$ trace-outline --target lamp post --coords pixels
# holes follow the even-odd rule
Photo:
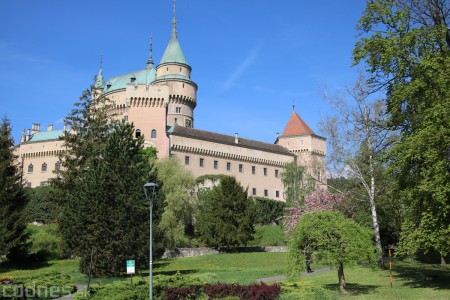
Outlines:
[[[155,199],[156,194],[156,190],[158,187],[157,183],[149,182],[143,186],[146,199],[148,199],[150,203],[150,222],[149,229],[150,233],[149,262],[149,299],[151,300],[153,299],[152,294],[152,264],[153,266],[152,257],[152,210],[153,202]]]

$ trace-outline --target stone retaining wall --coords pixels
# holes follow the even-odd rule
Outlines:
[[[200,248],[183,248],[167,249],[164,253],[161,258],[164,259],[169,258],[186,257],[190,257],[215,254],[224,253],[228,252],[224,250],[217,250],[212,248],[202,247]],[[265,247],[239,247],[232,252],[287,252],[288,250],[287,246],[267,246]]]

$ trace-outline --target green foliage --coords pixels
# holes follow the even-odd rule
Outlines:
[[[255,205],[255,223],[261,225],[280,224],[280,223],[285,211],[286,203],[279,201],[266,198],[258,197],[253,197]]]
[[[142,154],[146,157],[147,157],[148,160],[152,162],[156,160],[157,158],[157,148],[153,147],[147,147],[142,150]]]
[[[62,213],[58,221],[64,241],[73,254],[80,258],[80,270],[87,274],[93,249],[93,267],[92,271],[95,276],[101,276],[117,274],[123,271],[124,262],[131,258],[136,259],[139,265],[147,260],[149,217],[149,204],[143,194],[143,184],[150,179],[150,164],[142,153],[143,137],[133,139],[134,128],[132,124],[112,122],[108,112],[110,105],[105,98],[91,99],[89,93],[84,93],[76,108],[66,120],[71,126],[71,132],[66,135],[65,143],[69,150],[64,155],[61,177],[53,182],[61,199]],[[154,205],[159,207],[159,200]]]
[[[191,173],[182,166],[176,157],[171,157],[157,162],[157,175],[158,181],[162,183],[160,187],[161,192],[165,197],[165,207],[158,228],[162,235],[163,245],[167,248],[181,247],[190,245],[190,240],[194,235],[194,218],[197,208],[197,200],[193,195],[194,187],[195,183],[194,178]]]
[[[364,61],[372,75],[371,81],[374,87],[386,91],[386,99],[390,121],[390,128],[401,132],[403,138],[391,148],[388,156],[391,176],[395,179],[399,190],[398,196],[404,206],[404,217],[409,223],[405,225],[402,234],[403,245],[411,245],[412,240],[418,246],[440,251],[443,259],[448,248],[448,241],[450,206],[450,149],[450,104],[450,65],[449,2],[442,0],[431,1],[425,0],[413,1],[375,0],[369,2],[359,24],[363,38],[356,44],[354,51],[355,64]],[[416,232],[408,229],[412,226],[419,228],[419,237]],[[432,234],[429,243],[420,242],[429,238],[428,233]]]
[[[27,232],[29,235],[29,241],[31,244],[31,252],[37,255],[37,258],[45,260],[62,259],[65,253],[64,244],[61,236],[57,228],[56,224],[52,224],[48,225],[40,226],[28,224],[27,227]]]
[[[17,259],[21,259],[26,254],[28,246],[26,244],[27,235],[25,233],[25,225],[26,221],[24,212],[28,201],[23,184],[19,169],[15,161],[16,157],[13,152],[14,142],[11,133],[11,127],[8,119],[5,117],[0,125],[0,216],[0,257],[5,255],[12,260]]]
[[[312,213],[306,214],[301,218],[295,229],[289,244],[288,275],[291,279],[298,276],[305,266],[306,255],[311,255],[315,252],[322,262],[334,268],[338,269],[340,283],[344,275],[343,270],[344,266],[354,266],[358,263],[367,262],[372,264],[375,260],[375,249],[372,239],[372,233],[367,229],[360,226],[353,221],[345,218],[341,213],[326,211],[318,211]],[[345,289],[345,281],[343,287]]]
[[[282,226],[278,225],[268,225],[264,226],[256,226],[255,231],[254,238],[248,244],[248,246],[285,246],[287,243],[287,238],[284,231]]]
[[[322,300],[333,300],[338,299],[336,294],[326,289],[319,285],[312,282],[306,281],[300,282],[286,282],[281,284],[282,294],[279,298],[281,300],[295,300],[299,299]]]
[[[298,165],[294,162],[286,165],[285,169],[281,173],[281,179],[283,183],[285,188],[286,198],[286,203],[287,207],[293,207],[304,208],[305,204],[305,196],[312,192],[314,188],[314,179],[307,175],[305,167]]]
[[[204,182],[208,180],[209,180],[213,182],[219,181],[223,179],[227,175],[219,174],[205,174],[207,175],[203,175],[196,178],[196,183],[197,185],[206,183]]]
[[[32,277],[12,278],[12,284],[4,285],[0,283],[0,290],[3,296],[1,299],[25,299],[17,296],[23,295],[27,295],[27,298],[38,299],[50,299],[60,297],[67,294],[75,292],[74,284],[69,275],[60,274],[55,272],[36,277]]]
[[[58,200],[54,198],[56,197],[55,193],[52,187],[48,186],[43,187],[38,187],[30,189],[26,189],[27,195],[29,199],[29,202],[26,208],[26,218],[28,223],[37,222],[45,224],[48,224],[56,222],[57,218],[60,208],[58,204]]]
[[[245,245],[252,237],[254,233],[254,203],[247,198],[247,192],[235,178],[227,176],[222,179],[219,185],[210,190],[199,194],[200,212],[198,217],[197,230],[199,238],[209,246],[219,248],[231,248]]]
[[[147,278],[139,277],[134,277],[132,288],[129,281],[116,281],[110,284],[98,285],[93,285],[91,289],[91,293],[81,292],[76,293],[73,299],[76,300],[88,299],[92,300],[109,299],[113,300],[136,299],[148,299],[149,287]],[[176,274],[167,276],[168,275],[155,275],[153,278],[153,291],[155,300],[164,299],[164,289],[169,288],[173,288],[189,286],[200,286],[209,283],[215,282],[218,278],[213,274],[201,274],[183,275],[177,272]]]

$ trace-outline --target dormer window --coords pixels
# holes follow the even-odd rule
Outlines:
[[[131,82],[134,82],[136,79],[137,78],[133,75],[130,79]]]
[[[106,87],[107,87],[108,90],[111,86],[111,83],[107,83]]]

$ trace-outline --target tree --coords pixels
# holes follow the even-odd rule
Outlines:
[[[162,183],[161,190],[165,198],[165,206],[158,228],[162,235],[163,241],[163,245],[168,248],[181,247],[190,246],[190,240],[194,235],[194,223],[197,210],[197,200],[194,194],[195,179],[189,171],[183,168],[179,161],[176,157],[171,157],[157,162],[157,173],[158,181]]]
[[[61,197],[62,214],[58,222],[64,240],[68,247],[80,260],[80,268],[84,273],[88,273],[91,253],[93,253],[93,274],[99,276],[116,275],[123,270],[123,264],[128,259],[135,259],[140,263],[144,263],[148,251],[149,203],[144,197],[142,188],[145,182],[152,181],[148,159],[143,153],[143,137],[133,138],[134,129],[133,124],[113,122],[110,118],[107,99],[94,99],[86,92],[70,116],[65,119],[71,126],[71,131],[64,137],[67,150],[64,156],[60,177],[53,182]],[[155,207],[160,204],[156,200]]]
[[[199,238],[209,246],[219,248],[225,248],[229,249],[234,247],[246,245],[248,241],[252,239],[254,232],[254,205],[252,201],[248,199],[247,192],[234,177],[226,176],[221,180],[219,185],[215,186],[212,190],[205,190],[199,195],[200,201],[200,211],[197,224],[197,231]]]
[[[28,202],[21,177],[21,171],[16,162],[17,157],[14,153],[14,141],[11,135],[11,127],[8,119],[4,117],[0,126],[0,219],[0,256],[5,255],[12,260],[21,258],[27,252],[27,236],[25,232],[25,228],[26,224],[24,210]]]
[[[314,190],[314,181],[311,176],[308,175],[304,166],[298,165],[294,162],[287,164],[281,174],[281,179],[283,183],[285,188],[286,200],[286,205],[289,207],[294,207],[303,208],[305,205],[305,196]]]
[[[284,218],[285,226],[287,234],[291,234],[298,223],[301,216],[307,213],[318,211],[325,211],[338,210],[344,203],[348,201],[348,193],[341,193],[337,194],[331,193],[325,189],[319,188],[311,194],[305,197],[306,203],[305,207],[301,208],[297,207],[287,208],[288,214]]]
[[[329,98],[326,92],[325,99],[333,108],[335,115],[329,116],[325,121],[321,122],[321,126],[331,146],[331,152],[329,160],[334,169],[333,172],[344,173],[350,177],[356,177],[364,189],[370,208],[370,213],[377,246],[380,257],[379,262],[383,265],[383,254],[380,231],[380,227],[377,209],[378,183],[383,175],[380,170],[383,166],[381,158],[391,141],[392,133],[386,129],[385,108],[381,100],[371,101],[370,97],[372,92],[362,74],[352,89],[347,89],[345,96],[337,95]],[[348,95],[351,100],[347,100]]]
[[[371,232],[357,224],[353,220],[347,219],[340,213],[327,211],[318,211],[303,215],[295,229],[289,244],[288,273],[291,278],[298,276],[302,270],[304,270],[306,255],[310,255],[315,252],[329,266],[337,269],[340,288],[341,292],[345,292],[346,284],[344,272],[344,267],[354,266],[358,263],[367,262],[372,264],[375,260],[375,248],[372,241],[373,236]]]
[[[28,223],[39,222],[45,224],[55,223],[57,219],[60,209],[57,198],[55,200],[55,194],[51,186],[46,186],[42,187],[38,187],[26,189],[27,194],[29,199],[29,202],[26,208],[26,219]]]
[[[399,189],[398,195],[404,206],[405,227],[400,237],[404,240],[415,239],[420,248],[438,250],[441,255],[441,263],[446,264],[444,257],[448,252],[448,236],[450,229],[450,146],[450,88],[450,39],[449,28],[450,4],[444,0],[373,0],[368,2],[365,10],[359,22],[360,39],[355,46],[353,55],[355,65],[364,61],[371,76],[370,81],[373,88],[385,92],[390,129],[397,130],[402,134],[401,139],[391,149],[388,154],[389,169]],[[432,241],[425,243],[420,241]]]

